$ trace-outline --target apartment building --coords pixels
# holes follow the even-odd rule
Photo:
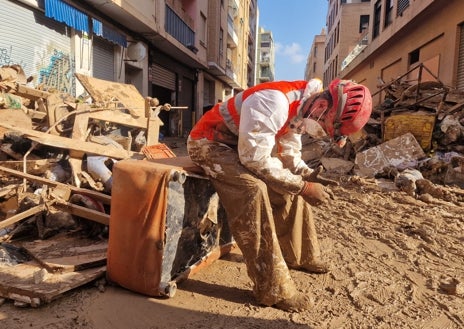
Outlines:
[[[187,106],[188,110],[161,112],[160,116],[164,123],[162,134],[185,136],[199,117],[214,103],[232,96],[236,92],[244,89],[254,80],[248,76],[254,73],[253,55],[256,51],[256,39],[253,35],[257,25],[257,0],[135,0],[131,1],[69,0],[0,0],[0,22],[2,29],[0,36],[0,65],[21,64],[26,74],[34,77],[34,84],[45,84],[76,96],[80,95],[85,91],[72,75],[76,72],[102,79],[133,84],[143,96],[157,97],[161,103],[169,103],[176,106]]]
[[[324,85],[327,86],[334,78],[339,77],[343,62],[350,52],[355,48],[357,44],[362,43],[368,30],[371,7],[370,0],[329,0],[326,23],[327,27],[327,34],[325,42],[325,46],[323,76]]]
[[[259,16],[259,10],[257,0],[251,0],[249,8],[249,32],[247,38],[248,45],[247,47],[248,51],[247,68],[247,78],[248,76],[247,86],[250,87],[256,85],[257,81],[256,79],[256,75],[257,51],[258,30]]]
[[[318,78],[322,80],[324,73],[324,53],[326,38],[326,31],[324,27],[320,34],[315,36],[313,40],[310,52],[308,55],[305,70],[304,79],[309,80],[313,78]]]
[[[258,34],[258,52],[257,71],[256,69],[257,76],[256,81],[259,83],[265,82],[274,81],[275,77],[275,46],[273,38],[272,31],[267,31],[260,27]]]
[[[449,87],[464,90],[464,2],[460,0],[375,0],[369,4],[369,11],[370,19],[367,33],[363,38],[342,61],[339,74],[342,78],[349,78],[365,84],[374,92],[378,89],[379,84],[386,83],[406,74],[405,78],[410,81],[419,80],[418,66],[423,65],[428,70],[422,70],[421,81],[433,80],[437,78]],[[374,99],[374,103],[381,103],[381,93]]]

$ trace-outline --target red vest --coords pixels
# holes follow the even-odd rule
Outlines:
[[[226,101],[215,105],[212,109],[205,113],[192,129],[189,136],[194,139],[206,138],[210,140],[216,140],[223,141],[223,138],[218,137],[218,132],[223,132],[225,126],[233,135],[238,136],[238,130],[243,101],[256,92],[263,90],[277,90],[282,92],[287,98],[289,102],[289,108],[287,120],[296,115],[299,104],[308,81],[300,80],[302,81],[279,81],[262,83],[243,91]],[[283,128],[279,131],[278,135],[282,134],[287,126],[285,124]]]

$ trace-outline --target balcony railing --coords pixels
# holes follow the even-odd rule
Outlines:
[[[341,65],[341,70],[343,70],[361,53],[363,49],[367,47],[368,43],[368,33],[364,34],[366,35],[363,35],[358,43],[354,48],[343,61]]]
[[[168,33],[181,43],[188,48],[193,51],[195,50],[195,33],[170,7],[166,5],[165,29],[167,33]]]
[[[233,18],[229,15],[228,16],[228,45],[233,48],[237,47],[238,45],[238,36],[235,30]]]

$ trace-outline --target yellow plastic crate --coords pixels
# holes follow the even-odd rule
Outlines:
[[[387,141],[405,134],[409,132],[413,135],[421,147],[425,150],[430,150],[432,141],[432,136],[435,123],[435,116],[436,115],[422,112],[417,112],[413,113],[398,114],[388,117],[385,121],[383,140]]]

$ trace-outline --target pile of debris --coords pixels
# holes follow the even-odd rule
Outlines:
[[[58,203],[52,191],[38,193],[28,180],[34,181],[38,175],[63,189],[72,187],[87,189],[101,193],[93,193],[94,202],[76,196],[76,191],[63,192],[59,195],[63,202],[85,203],[87,207],[93,203],[92,210],[104,212],[105,197],[111,193],[111,168],[115,161],[132,158],[137,159],[149,158],[163,146],[158,143],[159,126],[163,124],[158,117],[160,110],[171,110],[170,104],[160,105],[156,98],[143,98],[133,85],[121,84],[93,78],[79,74],[75,74],[90,96],[76,100],[66,93],[48,89],[44,86],[38,89],[26,86],[28,81],[21,67],[17,65],[0,68],[0,161],[3,183],[9,189],[3,188],[3,201],[10,194],[14,194],[18,200],[11,202],[9,207],[2,203],[0,215],[4,218],[11,212],[17,212],[16,202],[22,209],[21,204],[33,197],[25,197],[25,193],[36,193],[34,199],[46,198],[47,203]],[[91,220],[107,224],[107,220],[99,215],[89,215]],[[6,193],[18,190],[20,179],[24,179],[21,193]],[[167,156],[173,156],[169,148],[165,147]],[[39,188],[47,184],[41,181]]]
[[[112,166],[118,161],[125,159],[147,159],[173,157],[174,153],[165,145],[158,142],[159,128],[162,123],[158,116],[161,110],[172,110],[170,104],[160,105],[156,98],[143,98],[133,85],[112,82],[74,74],[89,95],[76,99],[66,93],[40,86],[36,89],[27,85],[32,79],[27,78],[19,65],[0,67],[0,265],[19,265],[3,267],[0,273],[0,297],[9,297],[20,303],[36,306],[57,297],[61,293],[102,276],[105,268],[112,181]],[[59,273],[64,275],[53,279],[54,285],[48,283],[44,274]],[[39,268],[23,261],[32,259]],[[38,245],[35,240],[44,240]],[[27,292],[29,286],[33,292]]]
[[[374,108],[370,120],[362,132],[350,137],[345,148],[339,149],[328,141],[317,141],[309,139],[304,144],[303,158],[314,167],[320,163],[329,171],[344,174],[356,174],[363,177],[384,178],[396,181],[403,171],[414,173],[411,180],[426,179],[435,184],[464,187],[464,92],[450,89],[437,79],[424,65],[421,64],[389,83],[382,83],[373,95],[374,100],[378,99],[380,104]],[[397,183],[398,186],[404,189],[404,183]],[[408,188],[410,195],[416,192]]]

